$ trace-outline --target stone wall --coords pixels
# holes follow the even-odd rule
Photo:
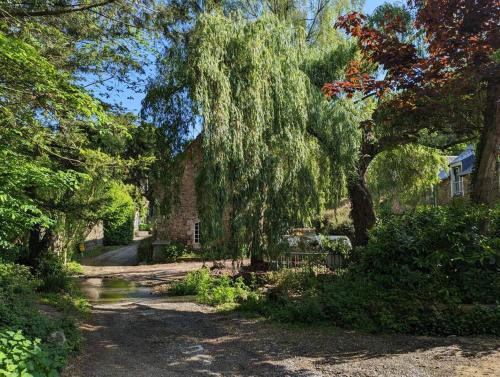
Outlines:
[[[172,206],[172,210],[169,216],[157,218],[156,225],[156,239],[161,240],[169,240],[181,242],[188,246],[196,249],[201,246],[198,244],[194,244],[194,233],[195,223],[200,221],[197,207],[196,184],[196,177],[202,162],[202,141],[200,135],[186,148],[183,164],[183,171],[177,199]]]
[[[437,204],[447,204],[451,202],[451,194],[450,179],[448,178],[439,183],[436,187],[436,200]]]
[[[101,221],[89,229],[84,241],[85,249],[87,250],[91,250],[94,248],[98,246],[102,246],[103,244],[104,233],[103,222]]]
[[[451,181],[449,177],[438,184],[436,193],[437,197],[437,204],[447,204],[451,203],[452,199],[451,194]],[[463,176],[463,189],[464,191],[463,196],[456,197],[461,198],[470,199],[471,193],[471,174]]]

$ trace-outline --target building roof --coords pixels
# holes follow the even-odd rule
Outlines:
[[[472,145],[469,145],[465,150],[456,157],[450,162],[449,163],[450,165],[453,164],[460,162],[472,156],[474,156],[474,150]]]
[[[464,176],[472,173],[473,169],[473,165],[471,165],[466,168],[466,169],[459,173],[459,176]]]
[[[462,171],[459,174],[459,176],[463,176],[468,175],[472,173],[474,168],[475,154],[473,146],[469,145],[466,149],[457,156],[446,156],[447,161],[449,166],[454,165],[460,163]],[[449,168],[445,170],[441,169],[438,174],[440,180],[445,180],[450,177],[450,173]]]
[[[438,177],[442,180],[444,180],[448,178],[449,176],[448,172],[442,169],[441,169],[438,174]]]
[[[440,169],[438,176],[441,180],[445,180],[445,179],[449,178],[449,169]],[[456,156],[445,156],[448,165],[448,167],[450,163],[458,157]]]

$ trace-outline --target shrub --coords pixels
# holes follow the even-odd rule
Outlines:
[[[64,267],[68,274],[74,275],[78,275],[83,274],[83,268],[81,264],[76,261],[68,261]]]
[[[15,296],[31,296],[36,287],[38,286],[39,282],[34,279],[28,267],[12,263],[0,263],[0,298],[7,299],[11,299]]]
[[[247,299],[251,294],[251,290],[244,282],[242,276],[234,280],[230,277],[226,275],[215,277],[211,275],[209,269],[203,268],[202,269],[188,273],[184,280],[174,283],[170,288],[169,293],[176,295],[196,295],[199,302],[216,306],[226,304],[233,304]]]
[[[388,216],[381,220],[371,233],[369,244],[362,252],[362,256],[358,268],[359,274],[368,274],[383,284],[414,290],[416,283],[421,289],[425,286],[430,288],[429,294],[436,293],[440,300],[455,300],[462,303],[471,303],[494,304],[500,295],[500,278],[499,274],[500,250],[500,206],[492,208],[464,203],[455,203],[454,205],[443,207],[423,207],[405,214]],[[434,282],[433,288],[428,286]]]
[[[286,322],[306,322],[326,320],[338,326],[376,332],[471,335],[476,334],[500,335],[500,280],[498,265],[499,258],[500,216],[499,207],[491,208],[469,204],[459,203],[449,207],[426,207],[401,215],[390,215],[380,221],[372,232],[369,243],[361,252],[361,257],[346,269],[333,274],[316,275],[308,270],[289,270],[269,274],[267,283],[273,285],[264,296],[249,300],[242,305],[242,309],[256,311],[267,317]]]
[[[209,270],[206,268],[202,268],[196,271],[189,272],[183,280],[173,283],[170,288],[169,293],[176,295],[196,295],[199,293],[208,289],[212,282],[212,277]]]
[[[58,376],[58,369],[64,365],[64,359],[55,358],[41,345],[41,340],[37,338],[33,340],[25,337],[21,331],[5,330],[0,332],[0,374],[6,376]]]
[[[344,240],[331,240],[323,236],[321,236],[321,243],[323,250],[331,253],[340,255],[344,257],[348,257],[351,251],[351,248],[348,243]]]
[[[46,280],[34,278],[27,267],[14,264],[0,264],[0,375],[4,375],[2,368],[11,371],[10,375],[38,375],[43,376],[50,375],[65,362],[68,353],[76,349],[81,341],[78,330],[73,319],[65,316],[58,318],[52,318],[43,314],[36,308],[34,290],[49,286],[54,288],[53,281],[61,282],[59,278],[53,279],[61,270],[61,266],[44,261],[39,264],[45,270],[39,270],[39,274],[44,271],[50,276]],[[52,332],[63,330],[67,340],[64,345],[51,344],[49,340]],[[56,284],[57,289],[66,284],[66,279],[64,284]],[[60,291],[56,297],[61,298]],[[1,347],[9,347],[7,351]]]
[[[151,226],[150,224],[142,223],[140,224],[139,225],[139,231],[146,231],[150,232],[151,230]]]
[[[40,282],[39,290],[46,292],[57,292],[69,290],[72,281],[68,271],[60,259],[57,255],[50,254],[41,259],[36,271],[36,276],[39,278]]]
[[[132,242],[134,229],[133,224],[135,212],[135,207],[134,202],[127,190],[126,186],[122,184],[114,183],[110,190],[110,199],[111,203],[107,209],[105,214],[104,225],[104,243],[107,245],[115,245],[128,244]]]
[[[207,289],[203,290],[198,293],[198,300],[202,303],[213,305],[233,304],[237,302],[246,300],[250,293],[250,289],[245,284],[242,277],[239,277],[233,280],[227,275],[223,275],[212,280],[212,284]]]
[[[187,247],[183,244],[179,242],[171,242],[171,243],[162,247],[161,254],[161,261],[166,262],[175,262],[184,254],[188,251]]]

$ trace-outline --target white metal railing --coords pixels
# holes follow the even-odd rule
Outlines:
[[[277,269],[286,268],[293,268],[302,267],[307,265],[324,266],[332,270],[336,269],[342,266],[344,262],[343,256],[337,253],[327,252],[300,252],[292,251],[284,254],[275,259],[269,261],[272,266]]]
[[[317,235],[297,236],[286,235],[284,238],[291,250],[268,260],[272,266],[278,269],[283,268],[293,268],[308,265],[314,265],[318,266],[322,265],[330,269],[336,269],[342,266],[344,262],[344,257],[339,251],[327,250],[323,249],[322,240],[332,241],[344,244],[349,249],[353,248],[349,239],[347,236],[321,236]]]

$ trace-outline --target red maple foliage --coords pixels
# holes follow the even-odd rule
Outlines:
[[[419,56],[416,46],[411,42],[402,42],[397,35],[405,31],[405,24],[399,15],[388,13],[378,29],[371,27],[365,15],[355,12],[340,17],[336,23],[336,27],[343,29],[349,34],[356,38],[364,60],[381,65],[386,73],[384,78],[378,80],[367,72],[363,72],[359,63],[351,65],[345,80],[324,84],[323,92],[330,97],[345,93],[350,96],[356,92],[381,96],[386,92],[427,85],[442,85],[459,75],[485,80],[497,74],[498,65],[492,60],[492,55],[500,46],[500,0],[409,0],[409,5],[417,10],[415,22],[415,27],[425,31],[426,52],[424,56]]]

